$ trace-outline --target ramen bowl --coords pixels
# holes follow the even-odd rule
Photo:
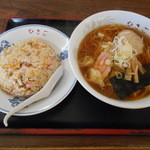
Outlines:
[[[139,14],[127,11],[113,10],[109,10],[111,11],[106,11],[97,13],[91,16],[90,16],[81,22],[75,29],[72,34],[70,39],[69,50],[69,60],[70,64],[75,76],[80,83],[87,91],[98,99],[108,104],[122,108],[135,109],[145,108],[150,106],[150,102],[149,100],[150,96],[145,97],[141,99],[132,101],[123,100],[119,100],[107,97],[98,92],[90,86],[83,76],[78,65],[78,60],[77,58],[79,46],[84,37],[91,31],[98,27],[105,25],[112,24],[120,24],[125,25],[136,28],[137,29],[141,31],[147,33],[145,34],[150,35],[150,19],[146,17]]]

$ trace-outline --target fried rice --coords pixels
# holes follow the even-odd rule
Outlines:
[[[31,38],[33,39],[28,39],[25,41],[21,41],[16,43],[10,47],[4,49],[0,54],[0,85],[1,89],[5,91],[11,95],[18,97],[27,97],[32,95],[39,91],[46,83],[60,64],[60,61],[58,57],[56,52],[42,40],[35,38]]]

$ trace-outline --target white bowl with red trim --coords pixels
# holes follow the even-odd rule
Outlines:
[[[75,29],[72,34],[70,39],[69,50],[69,61],[72,69],[77,79],[84,88],[90,93],[97,98],[97,99],[117,107],[132,109],[138,109],[148,107],[150,106],[150,96],[144,98],[139,100],[133,101],[123,101],[109,98],[99,93],[90,86],[86,81],[82,75],[79,68],[77,61],[77,56],[79,45],[84,37],[91,31],[97,27],[108,24],[113,24],[117,23],[130,26],[142,31],[149,35],[150,35],[150,19],[146,17],[139,14],[127,11],[115,10],[109,10],[111,11],[106,11],[97,13],[91,16],[90,16],[81,22]]]

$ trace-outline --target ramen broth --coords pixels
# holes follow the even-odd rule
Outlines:
[[[150,37],[143,32],[125,25],[117,24],[113,24],[111,25],[105,25],[97,28],[87,34],[81,42],[78,51],[78,64],[82,74],[87,82],[97,91],[102,94],[108,97],[115,99],[119,99],[117,95],[114,91],[114,89],[110,82],[110,78],[116,75],[115,73],[120,71],[122,68],[117,66],[113,64],[111,66],[111,70],[107,75],[107,77],[103,80],[105,85],[103,86],[98,85],[95,80],[94,78],[95,83],[90,81],[89,78],[89,69],[94,68],[97,60],[100,55],[109,44],[109,49],[111,49],[111,44],[114,40],[114,39],[118,34],[119,33],[124,30],[131,30],[133,31],[141,38],[144,45],[143,52],[140,54],[136,55],[136,56],[138,60],[142,65],[145,64],[149,64],[150,62]],[[150,94],[150,86],[148,86],[132,94],[127,98],[124,100],[135,100],[140,99]],[[84,61],[86,61],[86,64],[84,64]],[[106,62],[109,62],[109,58],[108,61]]]

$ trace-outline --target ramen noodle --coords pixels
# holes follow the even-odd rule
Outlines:
[[[132,85],[141,87],[141,81],[144,81],[140,77],[144,75],[149,71],[144,68],[145,64],[150,64],[150,37],[143,32],[131,27],[119,24],[112,24],[110,25],[105,25],[97,28],[87,34],[81,42],[78,51],[78,64],[80,68],[82,74],[87,82],[96,90],[100,93],[108,97],[116,99],[122,99],[131,100],[140,99],[145,96],[150,94],[150,86],[144,83],[144,87],[138,91],[138,88],[129,94],[125,88],[124,90],[125,85],[132,84]],[[121,96],[120,93],[126,92],[127,96]],[[124,84],[120,85],[115,83],[119,83],[119,82]],[[114,76],[116,79],[111,80]]]

